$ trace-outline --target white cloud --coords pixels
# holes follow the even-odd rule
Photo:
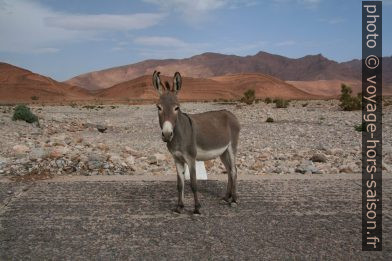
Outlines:
[[[157,5],[166,12],[175,12],[180,14],[182,18],[191,23],[199,23],[205,21],[209,17],[208,14],[212,11],[223,8],[231,8],[229,9],[238,8],[243,6],[247,7],[252,6],[258,4],[258,2],[254,0],[192,0],[194,1],[186,0],[143,0],[144,2],[153,4]]]
[[[307,4],[318,4],[322,1],[320,0],[299,0],[300,3]]]
[[[77,33],[59,29],[49,28],[43,23],[43,18],[54,13],[47,9],[30,2],[24,1],[11,1],[8,0],[0,2],[0,33],[1,37],[0,46],[0,51],[7,52],[36,52],[43,48],[50,48],[49,46],[54,42],[59,42],[77,37]]]
[[[152,26],[158,23],[165,16],[161,14],[150,14],[110,15],[103,14],[93,15],[72,14],[59,12],[53,10],[35,2],[24,0],[0,0],[0,52],[37,53],[51,53],[59,51],[57,46],[69,43],[75,42],[96,40],[100,38],[104,32],[110,30],[125,31],[144,28]]]
[[[251,43],[232,43],[231,47],[222,47],[222,42],[208,43],[199,42],[197,43],[191,43],[183,41],[177,38],[162,36],[148,36],[146,37],[139,37],[133,40],[139,47],[133,50],[142,58],[149,59],[184,58],[207,52],[214,52],[226,54],[248,55],[257,52],[266,47],[269,42],[263,41],[259,41]]]
[[[56,27],[68,30],[79,30],[83,31],[88,30],[114,30],[125,31],[130,30],[147,28],[157,24],[164,16],[163,14],[145,13],[138,13],[140,14],[122,15],[111,15],[107,14],[89,15],[59,15],[51,17],[46,17],[44,20],[47,25],[52,27]]]
[[[182,47],[180,48],[186,47],[191,45],[182,41],[176,38],[171,37],[153,36],[148,36],[146,37],[139,37],[135,39],[134,38],[134,43],[141,45],[152,46],[171,47],[175,48]]]
[[[296,42],[292,40],[286,40],[288,41],[284,41],[276,43],[276,46],[291,46],[296,44]]]
[[[56,52],[60,51],[60,49],[51,47],[46,47],[44,48],[38,48],[33,51],[33,52],[38,54],[45,53],[58,53]]]
[[[127,49],[124,47],[118,46],[114,46],[116,47],[112,47],[110,50],[113,52],[117,52],[124,51]]]
[[[192,1],[186,0],[143,0],[146,2],[155,4],[167,9],[176,10],[182,10],[180,11],[188,12],[192,10],[197,11],[208,11],[223,7],[223,6],[227,5],[229,1],[227,0],[196,0]]]
[[[125,41],[121,41],[117,42],[117,45],[120,46],[125,46],[129,44],[129,42]]]
[[[307,8],[314,8],[318,6],[321,2],[321,0],[273,0],[274,4],[279,6],[283,4],[296,3],[303,6]]]
[[[210,45],[206,43],[189,43],[177,38],[165,36],[142,36],[134,39],[132,43],[136,44],[136,48],[131,48],[142,58],[149,59],[153,58],[157,59],[174,58],[182,58],[187,57],[204,52],[210,48]]]
[[[219,9],[223,9],[226,8],[231,9],[235,9],[243,7],[251,7],[257,5],[262,4],[266,5],[271,3],[279,6],[283,4],[288,4],[292,3],[304,6],[306,8],[312,8],[316,7],[320,4],[322,0],[275,0],[269,1],[247,0],[178,0],[142,0],[143,2],[154,4],[158,6],[166,12],[172,12],[180,14],[183,19],[191,23],[200,23],[207,20],[209,17],[209,13]]]

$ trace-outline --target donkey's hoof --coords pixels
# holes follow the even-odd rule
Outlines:
[[[225,197],[227,196],[221,198],[220,204],[225,205],[230,204],[230,197]]]
[[[201,215],[201,213],[199,209],[195,209],[193,213],[193,215]]]
[[[182,211],[184,208],[183,204],[182,206],[180,205],[179,205],[172,211],[179,214],[183,212]]]
[[[221,205],[226,205],[230,204],[230,202],[225,200],[226,199],[221,199],[219,203]]]
[[[173,209],[173,212],[179,214],[183,213],[182,212],[182,209],[178,208]]]
[[[234,208],[238,206],[237,202],[234,202],[234,201],[230,203],[230,207],[233,207]]]

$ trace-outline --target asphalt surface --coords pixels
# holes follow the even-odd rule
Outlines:
[[[360,175],[345,179],[338,175],[330,175],[326,178],[264,178],[255,178],[239,181],[240,204],[235,208],[220,204],[219,197],[224,194],[225,182],[220,180],[198,181],[202,207],[200,216],[192,216],[193,204],[192,196],[188,183],[186,187],[185,213],[177,214],[172,212],[176,202],[176,185],[174,181],[148,181],[119,179],[101,180],[75,180],[43,181],[27,183],[0,182],[0,259],[67,260],[111,260],[115,259],[158,260],[203,260],[207,259],[244,260],[310,259],[355,260],[392,260],[392,224],[391,205],[392,179],[383,178],[384,220],[384,252],[361,252],[361,198]]]

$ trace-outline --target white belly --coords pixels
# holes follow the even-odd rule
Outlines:
[[[197,153],[196,160],[200,161],[204,161],[209,160],[216,158],[224,153],[224,152],[228,147],[230,145],[224,146],[226,147],[210,150],[204,150],[198,147],[197,148]]]

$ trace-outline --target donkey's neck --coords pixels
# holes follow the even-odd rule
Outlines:
[[[174,134],[174,139],[177,135],[177,138],[182,139],[190,133],[192,129],[192,127],[190,119],[186,114],[181,111],[179,111],[176,124],[175,123]]]
[[[190,118],[184,113],[180,111],[179,111],[174,129],[173,138],[171,141],[167,143],[169,150],[179,146],[184,145],[189,141],[191,140],[192,136],[192,124]]]

